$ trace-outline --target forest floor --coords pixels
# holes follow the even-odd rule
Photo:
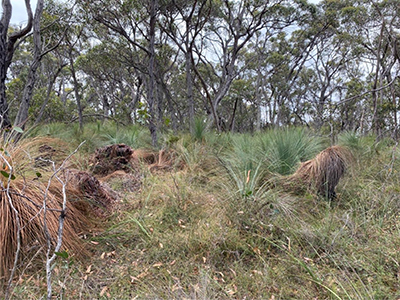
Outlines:
[[[69,167],[84,171],[95,177],[112,197],[113,201],[102,215],[91,215],[91,225],[86,232],[80,234],[81,242],[87,251],[83,254],[66,251],[56,259],[52,274],[53,299],[400,299],[400,182],[399,165],[400,151],[392,140],[376,143],[369,139],[352,137],[342,140],[352,150],[355,160],[336,188],[336,198],[332,200],[324,199],[309,190],[301,191],[284,189],[280,186],[289,178],[269,168],[265,173],[259,171],[267,162],[256,165],[252,149],[257,144],[256,137],[224,138],[217,136],[202,141],[185,138],[170,138],[162,151],[140,148],[140,142],[131,143],[134,158],[130,165],[103,173],[97,169],[92,157],[99,156],[100,147],[82,148],[69,160]],[[29,264],[20,266],[11,287],[11,299],[44,299],[47,292],[45,259],[35,258]]]

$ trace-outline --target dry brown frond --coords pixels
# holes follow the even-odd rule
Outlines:
[[[1,277],[7,277],[12,268],[17,246],[17,223],[15,214],[10,205],[10,200],[18,212],[21,224],[21,255],[20,260],[41,249],[47,249],[47,242],[44,230],[44,211],[43,206],[44,194],[44,190],[35,185],[27,185],[21,180],[16,179],[12,182],[12,186],[9,190],[3,189],[0,192],[0,271]],[[75,255],[79,256],[85,253],[83,245],[79,237],[80,234],[88,229],[88,223],[86,217],[75,207],[71,203],[67,203],[67,209],[65,219],[63,237],[63,245],[62,250],[67,250]],[[60,217],[63,199],[49,192],[47,196],[47,207],[46,222],[53,246],[56,244]]]
[[[175,167],[177,167],[181,169],[183,167],[182,162],[177,161],[178,159],[176,152],[169,150],[168,150],[163,149],[158,152],[158,157],[155,163],[149,165],[149,169],[150,171],[163,170],[170,170]]]
[[[154,151],[147,149],[135,149],[132,155],[132,159],[136,161],[140,161],[148,165],[153,164],[157,161],[157,153]]]
[[[298,190],[301,190],[305,188],[310,188],[316,191],[320,195],[331,199],[335,198],[335,189],[338,184],[340,179],[343,175],[353,159],[351,152],[347,148],[340,146],[332,146],[322,151],[313,159],[302,163],[294,174],[285,179],[283,185],[287,188]]]

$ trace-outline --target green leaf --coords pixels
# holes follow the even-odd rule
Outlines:
[[[0,171],[0,172],[5,178],[9,178],[10,176],[10,174],[3,170]],[[11,180],[14,180],[15,178],[16,177],[12,174],[11,176]]]
[[[41,176],[43,175],[39,172],[36,172],[36,176],[39,178],[43,177]]]
[[[17,126],[15,126],[14,125],[13,130],[19,133],[23,133],[24,132],[23,129]]]
[[[68,252],[64,251],[60,252],[54,252],[54,254],[62,258],[67,259],[68,259],[69,255]]]

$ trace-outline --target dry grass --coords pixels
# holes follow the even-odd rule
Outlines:
[[[54,172],[54,167],[58,167],[67,156],[68,150],[65,143],[57,139],[44,137],[25,140],[16,145],[6,144],[2,150],[0,162],[2,174],[0,175],[2,183],[0,189],[0,275],[2,279],[7,279],[13,266],[18,246],[18,240],[20,240],[20,253],[18,258],[17,273],[20,273],[21,261],[28,261],[34,256],[43,258],[48,246],[48,241],[44,227],[45,221],[53,248],[56,244],[62,210],[63,201],[62,184],[53,178],[47,191],[47,181]],[[75,176],[69,176],[70,183],[68,185],[66,195],[68,199],[67,206],[63,232],[63,246],[61,251],[68,251],[70,255],[79,257],[87,253],[80,237],[84,233],[90,230],[90,222],[82,209],[82,201],[85,195],[82,191],[76,190],[75,186],[80,179]],[[62,174],[58,174],[65,183],[69,179]],[[12,167],[12,174],[9,173]],[[7,179],[12,176],[12,180]]]
[[[21,245],[21,260],[33,253],[47,248],[47,240],[44,231],[44,220],[46,220],[47,227],[51,238],[51,242],[54,246],[56,242],[62,205],[62,198],[58,197],[51,193],[47,194],[47,211],[46,216],[43,209],[44,193],[44,189],[32,184],[28,185],[20,180],[14,180],[9,189],[1,189],[0,194],[0,273],[3,278],[8,276],[13,264],[17,248],[18,232],[17,228],[18,226],[15,213],[11,206],[11,203],[18,213],[21,231],[20,235]],[[88,224],[85,217],[72,203],[68,203],[64,226],[63,243],[62,249],[79,256],[84,253],[84,248],[79,236],[88,229]]]
[[[343,175],[353,159],[351,152],[347,148],[340,146],[332,146],[320,152],[315,158],[302,163],[301,164],[294,174],[285,179],[284,186],[287,187],[297,189],[310,188],[315,191],[320,195],[329,199],[334,199],[336,195],[335,189]]]
[[[167,149],[162,149],[158,151],[154,151],[146,149],[138,149],[133,152],[132,157],[133,161],[142,162],[147,165],[148,169],[151,171],[167,170],[171,170],[175,168],[181,169],[185,166],[183,162],[175,151],[171,149],[165,150]]]

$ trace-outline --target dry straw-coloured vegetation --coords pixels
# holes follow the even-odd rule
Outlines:
[[[59,159],[65,155],[57,151],[49,144],[57,144],[61,146],[59,141],[47,138],[26,141],[18,145],[7,144],[2,150],[1,161],[2,169],[1,174],[2,180],[0,196],[1,205],[0,220],[1,231],[0,238],[0,271],[2,280],[7,279],[13,269],[19,274],[21,270],[28,267],[35,268],[30,258],[35,257],[43,258],[49,242],[54,247],[57,241],[60,216],[63,212],[62,184],[54,179],[49,190],[43,177],[46,167],[51,169],[51,160],[59,155]],[[86,217],[74,203],[68,201],[65,218],[62,251],[69,251],[77,256],[85,254],[85,248],[82,243],[80,236],[88,227],[89,223]],[[17,269],[14,268],[14,261],[18,250],[19,252]]]
[[[285,179],[284,184],[288,189],[303,189],[308,187],[312,190],[316,191],[319,195],[332,200],[336,197],[335,189],[345,172],[351,165],[351,163],[354,159],[350,151],[346,148],[342,146],[332,146],[322,151],[314,158],[308,161],[302,162],[294,174]]]
[[[70,158],[69,167],[70,184],[67,188],[71,209],[77,210],[91,225],[76,231],[79,235],[79,245],[85,247],[87,255],[79,260],[70,250],[56,260],[52,280],[54,297],[73,299],[329,299],[396,299],[400,294],[398,276],[400,261],[398,250],[400,243],[399,200],[398,148],[390,139],[376,144],[372,139],[350,135],[340,137],[340,146],[323,147],[323,140],[304,131],[294,130],[289,138],[267,141],[286,134],[266,132],[256,136],[214,135],[208,132],[204,137],[172,136],[161,150],[143,150],[149,146],[144,142],[142,147],[96,141],[98,148]],[[43,241],[36,238],[34,248],[24,254],[18,264],[19,271],[13,282],[12,296],[17,299],[40,299],[46,292],[42,259],[33,256]],[[42,178],[37,178],[34,163],[36,155],[30,155],[32,164],[23,159],[25,175],[9,182],[13,184],[24,178],[23,185],[13,185],[32,199],[44,199],[38,181],[45,182],[51,173],[46,165],[40,165]],[[121,168],[114,168],[112,172],[92,173],[96,164],[105,166],[111,161],[120,161],[116,151],[109,151],[108,161],[96,161],[96,156],[109,146],[127,150],[130,154]],[[64,148],[61,156],[57,146],[47,142],[49,152],[63,159],[71,149]],[[53,185],[49,190],[51,199],[62,199],[59,186]],[[76,170],[84,159],[88,161],[87,168]],[[30,182],[34,182],[34,194],[27,193]],[[296,145],[283,153],[279,153],[290,146],[292,140]],[[14,203],[25,203],[20,199],[14,198]],[[308,145],[315,140],[317,146]]]

